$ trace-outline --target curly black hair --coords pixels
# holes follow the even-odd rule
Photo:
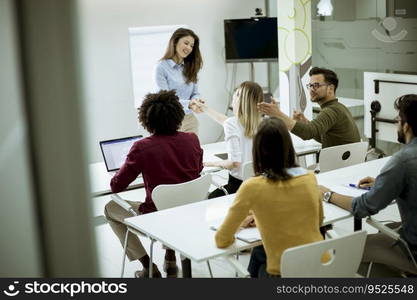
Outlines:
[[[183,108],[179,101],[179,99],[174,90],[167,91],[162,89],[159,93],[150,93],[146,95],[142,104],[138,110],[139,120],[146,130],[153,134],[164,135],[173,135],[180,127],[185,115]]]

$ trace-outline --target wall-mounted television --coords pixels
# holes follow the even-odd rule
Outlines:
[[[239,19],[232,19],[224,20],[225,44],[225,56],[226,62],[234,63],[235,62],[255,62],[278,61],[278,43],[277,22],[277,18],[263,17],[259,18]]]

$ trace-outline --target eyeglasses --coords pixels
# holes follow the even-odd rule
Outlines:
[[[315,90],[322,86],[329,85],[325,83],[322,84],[318,83],[314,83],[312,84],[306,84],[307,89],[313,89]]]

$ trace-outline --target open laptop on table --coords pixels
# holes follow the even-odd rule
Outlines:
[[[134,136],[115,139],[103,141],[100,141],[100,146],[106,168],[109,173],[113,175],[117,172],[124,163],[127,155],[135,142],[143,138],[143,136],[139,135],[138,136]]]

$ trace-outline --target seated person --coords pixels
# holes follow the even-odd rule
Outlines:
[[[399,111],[398,122],[398,142],[407,144],[398,152],[392,156],[376,179],[367,177],[359,181],[359,187],[371,187],[370,191],[355,198],[334,193],[325,187],[321,187],[322,192],[327,193],[325,198],[330,202],[352,212],[356,218],[361,218],[373,215],[377,213],[388,205],[395,199],[399,209],[402,225],[400,232],[401,237],[406,241],[416,260],[417,260],[417,149],[417,94],[407,94],[395,100],[395,108]],[[406,260],[410,257],[407,250],[399,244],[395,244],[391,238],[382,233],[368,235],[362,260],[364,263],[373,262],[391,266],[401,270],[401,266],[395,265],[391,259],[395,256],[403,256]],[[392,223],[389,227],[395,227]]]
[[[209,162],[204,163],[205,166],[221,167],[229,170],[229,176],[228,183],[224,187],[229,194],[236,192],[241,184],[243,179],[243,164],[252,160],[252,139],[261,120],[261,116],[257,109],[257,104],[263,101],[263,92],[261,87],[255,82],[245,81],[236,90],[233,96],[233,100],[232,104],[234,116],[228,118],[224,115],[217,112],[201,103],[199,105],[202,110],[215,120],[223,125],[224,129],[226,145],[227,145],[228,159],[223,161]],[[217,189],[210,194],[209,199],[226,195],[221,189]]]
[[[111,189],[113,193],[121,192],[142,173],[146,192],[145,203],[135,202],[129,203],[141,214],[151,213],[157,210],[152,200],[151,195],[153,189],[160,184],[177,184],[198,178],[203,168],[202,162],[203,154],[197,136],[193,133],[178,132],[184,117],[184,111],[174,91],[161,91],[155,94],[147,94],[139,110],[139,121],[152,135],[136,142],[131,148],[124,164],[111,181]],[[105,207],[105,215],[111,227],[123,245],[127,228],[122,220],[133,215],[111,200]],[[137,236],[133,234],[129,234],[127,245],[127,255],[130,260],[139,260],[143,266],[143,270],[135,272],[135,277],[149,277],[149,257]],[[164,264],[168,277],[176,277],[178,271],[174,250],[167,249]],[[162,277],[156,265],[153,265],[153,277]]]
[[[319,104],[321,108],[320,112],[314,120],[310,121],[304,116],[302,112],[294,112],[292,119],[281,111],[274,100],[272,103],[262,103],[258,105],[261,112],[282,119],[290,131],[304,140],[314,139],[322,144],[322,148],[358,142],[360,142],[360,135],[356,124],[349,110],[343,104],[339,103],[336,97],[336,90],[338,86],[338,78],[336,73],[331,70],[315,67],[309,71],[310,78],[310,82],[307,86],[309,90],[311,101]]]
[[[253,249],[248,269],[252,277],[276,276],[280,274],[280,261],[283,251],[288,248],[317,241],[324,240],[319,229],[323,219],[323,213],[322,200],[314,174],[308,172],[304,169],[297,166],[295,154],[291,138],[283,121],[272,117],[262,121],[254,138],[253,155],[254,169],[256,176],[245,181],[240,187],[224,221],[216,233],[215,240],[217,247],[222,248],[230,246],[234,241],[234,236],[239,227],[250,211],[254,218],[261,234],[263,245]]]

